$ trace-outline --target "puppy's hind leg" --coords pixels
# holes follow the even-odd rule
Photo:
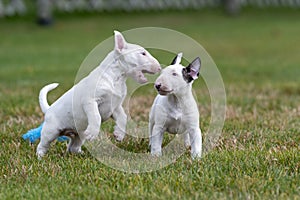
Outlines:
[[[59,130],[55,129],[57,128],[51,128],[54,126],[49,126],[46,122],[43,126],[41,133],[41,136],[39,145],[38,145],[36,153],[39,159],[43,157],[47,152],[50,146],[51,142],[55,140],[59,135]]]
[[[67,136],[69,138],[69,142],[67,148],[67,152],[74,153],[82,153],[81,147],[83,143],[83,142],[80,138],[77,132],[73,129],[64,129],[60,131],[60,136]]]
[[[83,143],[83,142],[78,135],[74,135],[76,136],[72,137],[68,145],[67,151],[71,153],[73,153],[82,154],[83,152],[81,148],[81,147]]]

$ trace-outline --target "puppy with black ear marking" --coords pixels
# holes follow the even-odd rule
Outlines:
[[[198,78],[201,65],[201,61],[199,57],[194,60],[186,67],[185,67],[180,64],[183,53],[179,53],[172,62],[171,65],[162,70],[161,74],[157,79],[155,83],[155,87],[159,94],[155,99],[150,112],[149,123],[149,131],[151,151],[151,155],[160,156],[162,153],[162,144],[164,131],[173,134],[185,134],[185,145],[191,145],[191,155],[193,159],[201,157],[202,147],[202,140],[201,131],[199,125],[199,114],[197,105],[192,93],[192,84],[194,80]]]

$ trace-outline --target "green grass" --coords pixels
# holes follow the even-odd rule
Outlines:
[[[292,10],[286,11],[275,10],[255,11],[245,11],[239,18],[228,18],[218,11],[144,13],[126,14],[122,13],[73,16],[62,16],[56,19],[55,26],[48,28],[42,28],[35,25],[32,18],[0,20],[0,138],[1,142],[0,161],[0,199],[79,199],[83,198],[98,199],[214,199],[300,199],[300,178],[299,174],[300,162],[300,78],[299,57],[300,13]],[[192,161],[188,151],[174,163],[163,169],[149,173],[133,174],[116,171],[99,162],[87,152],[83,156],[65,154],[65,143],[54,143],[45,159],[38,161],[35,155],[36,144],[30,146],[20,138],[23,133],[39,124],[43,117],[38,104],[38,92],[43,85],[52,82],[60,82],[61,86],[50,94],[51,103],[73,85],[78,68],[85,57],[97,44],[111,35],[114,29],[125,30],[144,26],[157,26],[175,29],[192,37],[204,46],[216,63],[224,79],[227,95],[227,113],[222,135],[215,149],[199,161]],[[138,92],[134,95],[132,115],[138,119],[147,119],[149,107],[156,92],[150,87],[145,87],[146,93]],[[210,98],[204,83],[202,79],[194,84],[198,98],[201,115],[201,124],[204,134],[209,124],[210,116]],[[134,152],[147,152],[147,141],[128,138],[118,146]],[[152,51],[161,63],[167,64],[172,58]],[[111,132],[111,121],[102,126]]]

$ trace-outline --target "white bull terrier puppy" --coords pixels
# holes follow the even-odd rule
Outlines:
[[[51,84],[44,87],[40,92],[39,100],[41,108],[45,115],[43,127],[41,133],[41,138],[36,153],[39,158],[45,155],[49,148],[51,142],[60,136],[65,135],[70,137],[70,141],[67,148],[68,152],[81,153],[81,147],[85,140],[91,140],[96,138],[99,134],[101,123],[112,117],[116,122],[114,129],[114,135],[117,141],[122,141],[125,136],[127,117],[123,109],[122,104],[127,93],[126,80],[129,76],[140,84],[148,82],[143,73],[158,73],[161,69],[159,62],[147,51],[139,45],[127,43],[120,32],[114,31],[115,49],[109,53],[99,66],[77,84],[75,85],[58,99],[50,106],[47,104],[47,92],[57,87],[58,84]]]
[[[171,65],[162,70],[161,74],[157,79],[155,83],[155,87],[159,94],[156,97],[150,112],[149,123],[149,129],[151,152],[152,155],[159,156],[162,154],[162,143],[164,132],[168,132],[172,134],[185,134],[185,145],[187,146],[191,145],[191,155],[193,159],[201,157],[202,147],[202,140],[201,131],[199,127],[199,114],[197,105],[192,93],[192,84],[194,80],[198,78],[201,64],[200,58],[198,57],[186,67],[185,67],[180,64],[183,53],[179,53],[174,59]]]

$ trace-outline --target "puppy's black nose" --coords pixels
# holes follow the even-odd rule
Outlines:
[[[158,91],[161,87],[161,83],[157,83],[159,84],[155,84],[155,87]]]

